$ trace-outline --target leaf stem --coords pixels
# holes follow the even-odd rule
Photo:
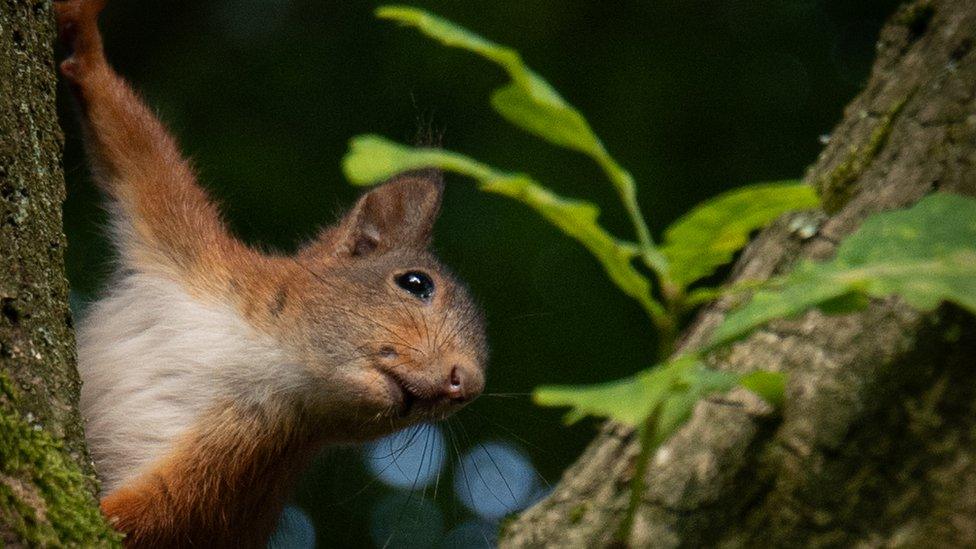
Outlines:
[[[666,310],[664,314],[665,321],[661,322],[655,322],[655,325],[658,330],[658,343],[657,356],[658,362],[663,362],[669,359],[674,352],[677,340],[678,331],[680,303],[672,300],[667,300],[665,303]]]
[[[653,450],[656,446],[654,442],[654,427],[658,414],[659,408],[658,406],[638,429],[639,453],[636,459],[634,474],[631,479],[630,496],[626,512],[615,537],[626,546],[632,533],[634,519],[642,498],[650,458]]]
[[[667,277],[668,267],[667,260],[655,245],[649,229],[637,201],[635,180],[632,175],[620,165],[601,147],[593,156],[604,171],[616,189],[635,230],[640,248],[640,255],[646,266],[654,271],[663,282]]]

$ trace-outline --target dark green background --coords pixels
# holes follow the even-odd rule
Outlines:
[[[289,251],[335,217],[360,191],[345,183],[338,167],[349,137],[370,131],[408,142],[424,127],[443,134],[443,145],[506,169],[527,171],[562,194],[593,199],[604,207],[603,222],[616,233],[630,237],[628,224],[609,184],[587,159],[543,143],[506,124],[489,108],[487,94],[506,80],[500,70],[464,52],[443,49],[413,32],[373,18],[370,2],[222,0],[216,1],[113,1],[102,18],[109,57],[159,111],[195,162],[205,185],[219,198],[235,231],[251,243]],[[487,2],[416,2],[495,40],[519,48],[526,60],[587,116],[613,155],[637,177],[640,202],[656,234],[695,203],[728,188],[755,181],[799,177],[821,148],[818,137],[830,131],[866,79],[879,26],[898,3],[892,0],[863,2],[849,0],[574,2],[508,0]],[[492,352],[488,393],[526,393],[540,383],[593,382],[623,376],[649,365],[655,339],[641,310],[617,291],[583,250],[515,202],[477,193],[469,182],[450,176],[435,245],[443,259],[466,280],[487,311]],[[593,424],[564,429],[559,412],[534,408],[527,396],[484,397],[458,417],[472,440],[513,439],[553,484],[593,434]],[[320,540],[334,546],[363,544],[369,507],[387,490],[374,484],[350,500],[369,480],[353,450],[328,456],[302,484],[297,499],[315,520]],[[65,207],[69,276],[78,299],[94,296],[109,271],[110,252],[98,229],[104,218],[88,176],[70,106],[63,104],[67,137],[66,166],[69,198]],[[442,503],[448,522],[465,513],[447,496]]]

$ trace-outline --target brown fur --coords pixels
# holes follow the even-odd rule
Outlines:
[[[315,448],[312,437],[291,414],[268,416],[259,410],[241,410],[229,405],[202,421],[199,429],[186,435],[173,453],[136,482],[115,491],[102,500],[101,505],[104,514],[117,529],[126,533],[126,545],[134,547],[263,547],[273,530],[291,482],[307,461]]]
[[[482,317],[463,287],[426,251],[443,194],[440,179],[428,173],[407,174],[364,195],[346,216],[293,257],[262,254],[233,237],[166,129],[106,62],[96,20],[105,0],[63,0],[55,3],[61,37],[72,53],[60,66],[81,107],[88,150],[96,180],[113,202],[121,254],[129,268],[174,280],[196,299],[230,303],[253,328],[278,342],[306,381],[291,394],[275,394],[257,403],[220,402],[142,475],[103,498],[102,510],[126,536],[126,545],[142,547],[212,546],[264,546],[293,480],[315,450],[324,444],[371,439],[415,422],[442,418],[482,392],[486,350]],[[399,273],[419,269],[430,275],[438,290],[423,304],[392,282]],[[458,371],[466,382],[463,391],[448,398],[445,386]]]

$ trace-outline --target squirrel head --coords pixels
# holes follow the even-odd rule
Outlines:
[[[349,213],[298,254],[299,269],[288,290],[302,293],[301,299],[290,300],[282,296],[281,315],[292,317],[295,329],[287,330],[312,382],[303,400],[313,412],[320,412],[338,438],[356,440],[376,437],[417,422],[443,419],[478,396],[484,388],[487,349],[483,316],[467,290],[429,251],[433,223],[438,216],[443,188],[440,173],[416,172],[399,176],[363,195]]]

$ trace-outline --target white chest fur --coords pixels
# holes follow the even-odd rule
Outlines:
[[[229,305],[205,302],[192,298],[179,284],[156,275],[133,273],[122,278],[105,297],[93,305],[78,327],[79,367],[82,380],[81,410],[86,422],[86,437],[106,493],[122,485],[155,460],[165,455],[179,436],[191,427],[214,403],[223,398],[262,400],[296,385],[297,367],[287,364],[284,355],[271,338],[255,330]]]

